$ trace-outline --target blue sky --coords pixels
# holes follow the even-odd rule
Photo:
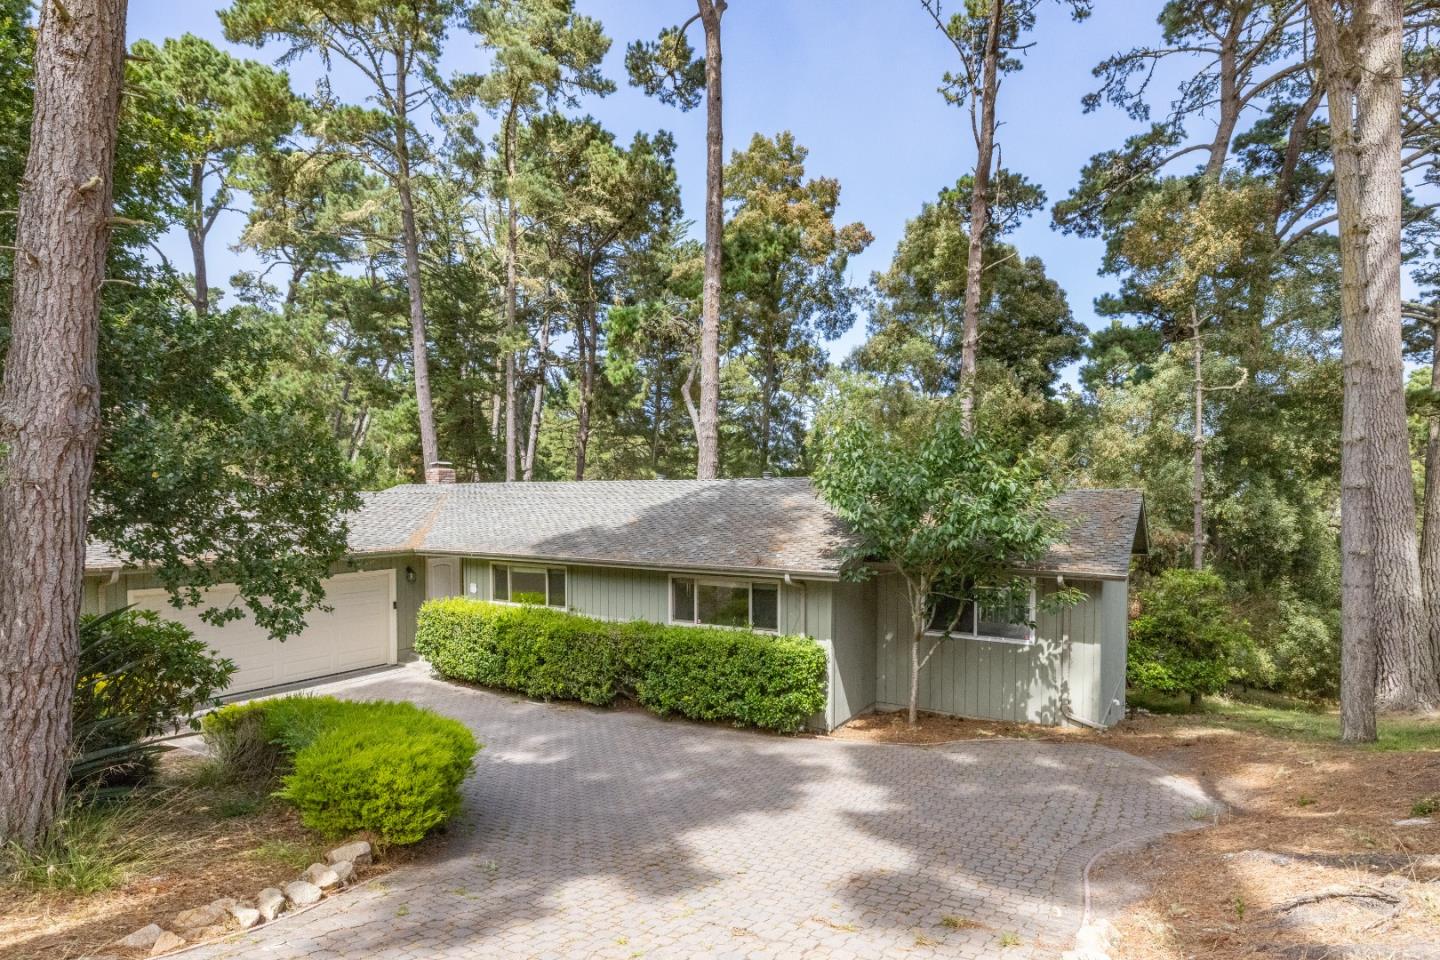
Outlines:
[[[967,113],[946,104],[936,90],[943,73],[955,65],[955,54],[915,0],[732,0],[724,19],[726,152],[745,145],[753,134],[790,130],[810,151],[807,172],[839,179],[843,221],[863,221],[876,238],[871,247],[853,261],[852,279],[859,283],[887,265],[907,219],[974,163]],[[1093,87],[1090,69],[1105,56],[1159,34],[1151,12],[1161,5],[1111,1],[1083,23],[1073,23],[1058,3],[1043,6],[1024,69],[1004,81],[999,109],[1002,161],[1044,187],[1052,203],[1067,194],[1090,155],[1117,144],[1135,125],[1114,109],[1083,115],[1079,97]],[[682,20],[694,9],[692,0],[578,0],[581,11],[600,19],[614,42],[604,68],[620,87],[613,96],[589,99],[583,107],[626,140],[635,130],[669,129],[677,136],[677,164],[687,216],[698,222],[704,209],[704,109],[681,113],[624,84],[624,44]],[[1026,255],[1039,255],[1067,293],[1077,320],[1095,327],[1093,299],[1112,285],[1098,274],[1100,242],[1062,235],[1050,228],[1048,214],[1040,214],[1019,229],[1013,239]],[[190,31],[225,46],[215,13],[224,3],[131,0],[128,36],[156,40]],[[227,277],[248,261],[229,250],[243,222],[237,215],[216,225],[210,251],[212,277]],[[483,67],[483,57],[467,34],[454,34],[445,54],[448,68],[474,70]],[[311,91],[320,65],[305,61],[288,67],[296,90]],[[831,348],[838,360],[864,338],[864,320]],[[358,99],[364,88],[342,75],[334,79],[338,93]],[[238,54],[272,62],[282,49],[233,48]],[[186,263],[185,245],[173,236],[167,244],[178,263]]]

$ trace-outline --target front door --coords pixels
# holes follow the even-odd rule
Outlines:
[[[453,556],[427,559],[427,578],[426,591],[427,599],[437,599],[455,596],[460,593],[460,559]]]

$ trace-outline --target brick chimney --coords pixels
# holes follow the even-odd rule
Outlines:
[[[435,461],[428,465],[425,474],[425,484],[454,484],[456,480],[456,473],[451,463],[447,461]]]

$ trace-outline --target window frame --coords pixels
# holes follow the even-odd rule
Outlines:
[[[767,578],[748,578],[679,573],[670,573],[667,582],[667,622],[672,625],[700,627],[719,629],[746,630],[779,636],[784,622],[784,599],[781,581]],[[747,600],[747,624],[743,626],[703,623],[698,620],[700,606],[699,589],[702,584],[729,587],[742,586],[746,588]],[[757,585],[763,587],[773,587],[776,592],[776,624],[774,628],[754,626],[754,589]],[[678,620],[675,616],[675,602],[674,584],[676,580],[688,580],[692,583],[693,611],[695,620]]]
[[[972,615],[973,626],[971,632],[935,630],[928,627],[923,634],[928,637],[939,638],[946,637],[1027,646],[1035,644],[1038,637],[1037,598],[1038,592],[1036,579],[1031,577],[1028,598],[1028,623],[1025,637],[1008,637],[982,633],[979,628],[983,618],[982,614],[983,606],[977,601],[967,601],[973,604]]]
[[[547,609],[568,610],[569,591],[569,566],[525,563],[517,563],[492,561],[489,565],[491,594],[489,602],[515,606],[539,606]],[[545,582],[545,602],[541,604],[526,603],[513,600],[513,585],[511,573],[516,567],[528,572],[541,574]],[[550,584],[550,573],[557,570],[562,572],[563,578],[564,602],[558,605],[552,603]],[[506,583],[506,599],[495,599],[495,571],[503,569]]]

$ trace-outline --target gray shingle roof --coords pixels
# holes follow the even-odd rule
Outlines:
[[[350,549],[353,554],[440,553],[633,566],[783,573],[824,577],[839,576],[847,534],[806,478],[701,481],[668,480],[405,485],[363,495],[362,508],[350,518]],[[1142,503],[1138,490],[1075,490],[1057,497],[1054,508],[1071,524],[1065,539],[1054,547],[1039,569],[1076,575],[1125,577],[1132,548],[1143,544]],[[115,569],[123,564],[103,545],[92,543],[87,551],[87,570]]]
[[[1037,569],[1077,576],[1088,575],[1106,578],[1122,578],[1128,575],[1132,553],[1147,552],[1148,544],[1144,522],[1143,495],[1138,489],[1076,489],[1059,494],[1051,503],[1051,510],[1068,524],[1066,532],[1051,548]]]

